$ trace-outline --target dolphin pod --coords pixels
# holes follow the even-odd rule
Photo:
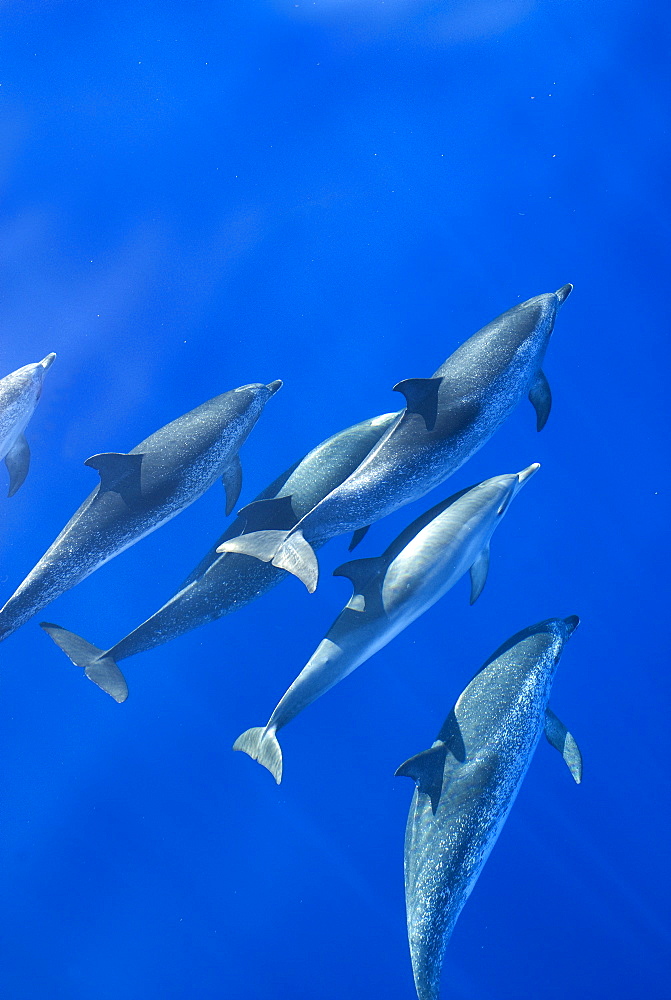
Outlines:
[[[129,692],[118,663],[249,604],[292,573],[313,593],[320,573],[315,552],[332,537],[352,532],[350,551],[361,541],[370,524],[427,494],[457,470],[491,437],[525,395],[532,401],[540,431],[548,420],[552,395],[542,365],[558,311],[573,288],[567,284],[556,292],[539,295],[508,310],[464,342],[430,378],[408,378],[393,387],[405,396],[405,409],[357,423],[319,444],[246,505],[165,605],[106,651],[51,622],[41,626],[86,676],[120,703]],[[576,783],[582,780],[582,757],[574,739],[547,704],[563,646],[578,624],[576,616],[546,620],[517,633],[492,655],[459,697],[432,747],[403,763],[395,773],[413,778],[416,788],[406,827],[404,864],[408,934],[418,1000],[438,1000],[444,951],[459,915],[506,820],[542,733],[562,755]],[[98,568],[182,511],[221,477],[225,486],[227,516],[235,508],[241,489],[239,450],[280,382],[250,384],[215,397],[152,434],[127,454],[99,454],[85,462],[99,472],[100,481],[0,612],[0,640]],[[280,784],[284,764],[277,734],[291,719],[390,642],[469,572],[473,605],[487,582],[490,539],[517,493],[539,467],[536,463],[518,473],[495,477],[453,494],[414,520],[378,557],[350,560],[334,572],[351,580],[353,595],[272,713],[266,726],[245,730],[233,745],[264,765]],[[0,453],[10,474],[9,496],[17,492],[28,473],[29,450],[23,433],[38,402],[45,373],[56,357],[52,355],[0,379]]]
[[[219,395],[158,430],[128,453],[110,453],[95,455],[84,463],[98,471],[100,479],[99,485],[82,504],[41,559],[0,611],[0,639],[4,639],[55,598],[84,579],[102,565],[178,514],[207,490],[219,476],[223,478],[229,511],[236,502],[241,486],[241,471],[238,452],[261,413],[266,402],[282,385],[278,381],[268,385],[252,384]],[[126,685],[118,671],[106,680],[120,698]]]
[[[417,784],[406,827],[404,864],[408,933],[415,984],[419,1000],[437,1000],[445,949],[459,914],[471,892],[509,814],[542,733],[563,756],[577,784],[582,780],[582,757],[574,739],[548,707],[551,686],[563,647],[580,621],[576,616],[546,620],[517,633],[494,653],[462,693],[430,748],[404,762],[395,774],[411,777]]]
[[[266,726],[249,729],[236,740],[233,748],[245,752],[266,767],[280,784],[283,769],[282,754],[276,733],[301,711],[377,652],[437,601],[470,569],[471,579],[471,605],[478,598],[485,584],[488,569],[490,540],[503,515],[522,486],[538,468],[537,463],[516,474],[499,476],[457,493],[424,514],[403,531],[380,557],[350,561],[337,569],[334,574],[351,579],[354,590],[352,597],[304,668],[277,705]]]
[[[408,378],[393,387],[405,395],[406,408],[356,470],[288,531],[269,527],[223,542],[224,551],[244,552],[297,575],[313,593],[318,583],[318,566],[314,551],[316,541],[352,531],[356,542],[371,523],[420,498],[449,477],[481,447],[510,414],[523,396],[528,396],[536,410],[538,431],[545,425],[551,408],[551,392],[541,367],[558,310],[573,289],[569,283],[553,293],[539,295],[511,308],[472,336],[453,353],[430,379]]]
[[[267,520],[271,515],[286,524],[296,523],[302,515],[356,468],[397,415],[390,413],[366,420],[334,435],[316,447],[269,486],[253,502],[243,509],[224,535],[206,555],[171,599],[152,616],[107,651],[103,651],[75,634],[51,623],[40,624],[77,666],[83,667],[87,676],[118,700],[125,691],[118,681],[117,662],[160,645],[199,626],[240,609],[265,593],[287,576],[285,571],[242,554],[216,551],[220,542],[243,533],[258,515]]]
[[[56,358],[56,353],[51,353],[37,363],[27,365],[0,379],[0,459],[4,459],[10,478],[8,496],[12,497],[22,485],[29,471],[30,459],[30,451],[24,432],[38,403],[42,390],[44,376]]]

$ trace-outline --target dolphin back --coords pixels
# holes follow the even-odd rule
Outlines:
[[[473,888],[509,814],[542,732],[563,756],[576,781],[580,781],[581,759],[574,739],[547,706],[553,677],[564,644],[579,622],[574,615],[566,619],[548,619],[516,634],[499,648],[469,683],[449,714],[432,747],[403,763],[396,773],[414,778],[416,786],[406,828],[404,861],[408,933],[416,987],[420,1000],[437,1000],[444,952],[458,916]]]

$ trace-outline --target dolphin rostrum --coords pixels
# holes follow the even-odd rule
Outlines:
[[[281,382],[247,385],[217,396],[158,430],[128,453],[106,453],[90,457],[85,464],[97,470],[100,476],[100,484],[74,514],[49,549],[0,611],[0,639],[5,638],[51,601],[121,552],[177,515],[207,490],[219,476],[223,478],[229,512],[237,500],[241,484],[241,470],[238,452],[260,415],[266,402],[281,387]]]
[[[499,476],[459,492],[431,509],[407,527],[380,557],[350,561],[335,570],[335,575],[349,577],[355,589],[352,597],[306,665],[279,702],[266,726],[250,728],[236,740],[233,749],[244,751],[267,768],[279,785],[282,775],[282,752],[276,733],[304,709],[383,647],[437,601],[469,570],[471,578],[471,605],[481,593],[487,577],[490,539],[510,503],[525,482],[540,467],[536,463],[517,474]]]
[[[44,376],[56,357],[56,353],[50,353],[40,362],[27,365],[0,379],[0,460],[4,458],[10,477],[8,497],[13,496],[22,485],[28,473],[30,461],[30,450],[24,434],[25,429],[38,403],[42,390]]]
[[[551,402],[550,388],[541,367],[557,312],[573,287],[567,284],[556,292],[536,296],[502,314],[461,345],[430,379],[407,379],[393,387],[405,395],[406,408],[352,475],[326,497],[289,530],[258,531],[224,542],[224,550],[243,552],[288,570],[301,579],[311,593],[317,588],[318,566],[313,550],[316,541],[354,530],[356,541],[371,523],[426,494],[453,473],[488,440],[526,394],[536,409],[538,430],[542,429],[549,414]]]
[[[295,523],[324,496],[355,469],[396,417],[394,412],[361,422],[334,435],[319,445],[277,479],[243,510],[170,600],[152,616],[107,651],[103,651],[75,634],[51,623],[40,624],[76,665],[84,668],[86,675],[106,690],[106,679],[111,676],[115,682],[109,693],[118,699],[124,690],[118,684],[117,661],[151,649],[187,632],[245,606],[268,591],[288,575],[283,570],[240,553],[217,553],[217,546],[226,539],[241,534],[252,526],[282,524],[287,527]]]
[[[551,744],[562,754],[576,783],[582,780],[582,758],[575,740],[548,707],[551,684],[564,645],[579,623],[577,615],[564,619],[551,619],[535,624],[513,636],[492,655],[461,695],[431,747],[403,763],[395,774],[412,777],[417,785],[407,821],[404,861],[408,935],[415,983],[419,1000],[437,1000],[444,952],[457,919],[503,827],[543,731]]]

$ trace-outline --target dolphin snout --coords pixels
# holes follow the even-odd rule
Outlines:
[[[569,636],[579,626],[580,620],[577,615],[573,615],[568,617],[563,620],[569,631]]]
[[[272,396],[281,388],[283,384],[282,380],[279,379],[267,384],[267,388],[270,392]]]
[[[560,306],[564,303],[573,289],[573,285],[569,283],[563,286],[559,289],[555,293],[559,301]]]
[[[517,474],[518,482],[520,486],[524,484],[540,467],[540,463],[534,463],[521,471]]]
[[[45,357],[39,364],[43,367],[45,371],[48,370],[56,358],[57,354],[52,352]]]

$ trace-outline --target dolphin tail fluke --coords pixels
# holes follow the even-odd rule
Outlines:
[[[265,530],[242,535],[226,540],[217,548],[217,552],[236,552],[246,554],[265,562],[271,562],[275,567],[283,569],[300,579],[311,594],[316,590],[318,579],[318,562],[312,546],[304,537],[301,531]]]
[[[267,529],[266,530],[254,531],[225,540],[217,549],[217,553],[230,552],[236,552],[248,555],[265,562],[272,562],[280,547],[289,533],[289,530]]]
[[[282,756],[282,751],[274,730],[263,727],[254,727],[243,733],[234,743],[233,750],[242,751],[268,769],[275,779],[277,784],[281,784],[283,767]]]
[[[44,622],[39,624],[66,654],[75,665],[83,668],[86,676],[120,704],[128,698],[128,689],[124,676],[114,660],[110,655],[74,633],[52,623]]]
[[[279,548],[272,561],[274,566],[284,569],[294,575],[304,583],[310,594],[315,592],[318,582],[319,570],[317,559],[313,549],[309,542],[305,539],[301,531],[297,530],[289,534]]]

